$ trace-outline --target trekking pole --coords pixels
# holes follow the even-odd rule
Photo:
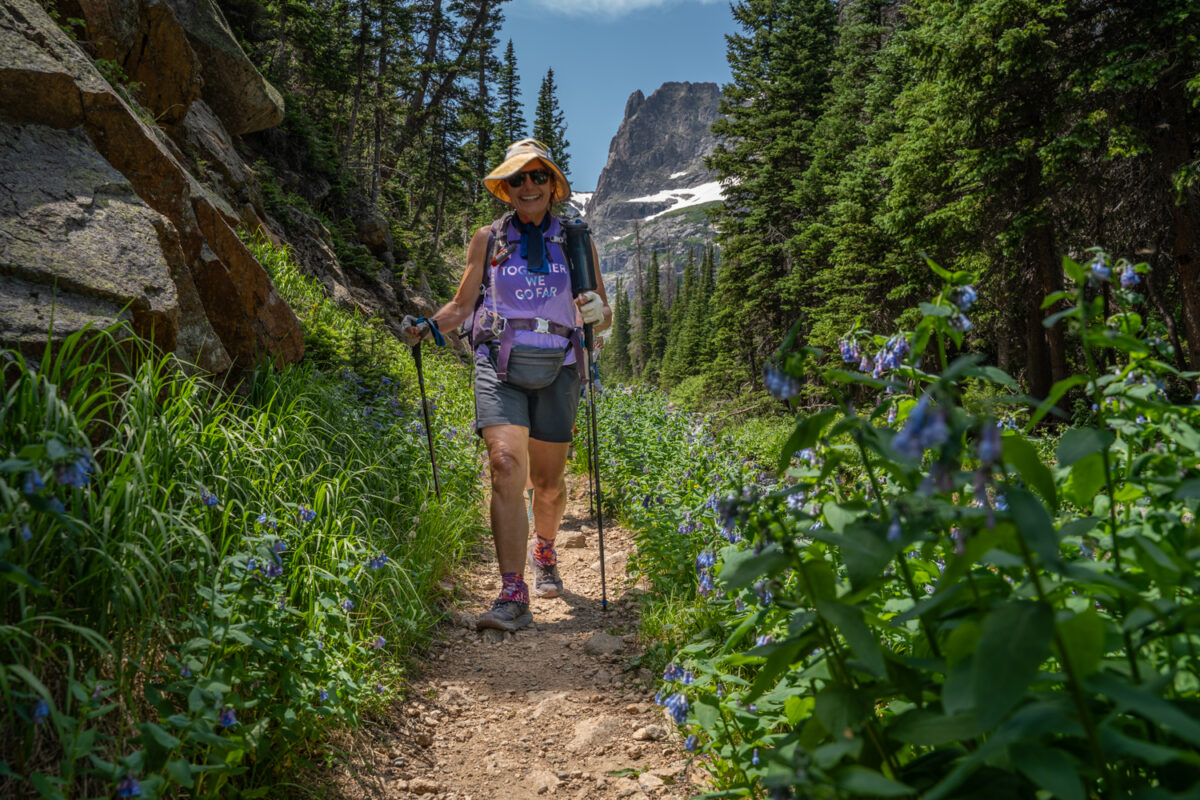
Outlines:
[[[598,436],[595,397],[597,383],[593,369],[592,356],[594,339],[591,325],[585,325],[584,329],[589,405],[589,460],[591,468],[590,473],[594,472],[593,481],[598,538],[602,592],[602,610],[607,612],[606,571],[603,530],[602,494],[599,471]]]
[[[417,344],[412,345],[412,354],[415,362],[422,403],[422,408],[428,444],[429,453],[436,495],[439,501],[441,500],[440,489],[434,447],[430,413],[423,376],[422,357],[419,340]]]
[[[595,466],[594,457],[594,451],[589,432],[587,437],[588,441],[588,455],[589,501],[589,517],[594,516],[595,512],[593,471]],[[587,423],[590,431],[590,423],[591,413],[589,410],[588,415],[589,422]],[[589,379],[589,385],[587,389],[590,398],[591,391]]]
[[[603,500],[600,482],[595,392],[598,384],[595,377],[593,360],[594,346],[594,333],[592,324],[584,324],[584,353],[588,391],[589,431],[589,475],[591,476],[597,524],[602,594],[602,610],[607,611],[606,569],[603,534]],[[587,224],[581,219],[567,220],[564,227],[566,234],[566,254],[569,266],[572,294],[577,297],[582,293],[596,290],[598,285],[595,251]]]

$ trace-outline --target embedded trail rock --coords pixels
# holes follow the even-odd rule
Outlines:
[[[684,798],[704,792],[705,772],[692,762],[666,712],[653,702],[658,676],[630,664],[639,651],[635,593],[625,577],[625,565],[633,546],[632,533],[606,523],[605,548],[609,611],[601,611],[600,560],[594,519],[589,515],[586,476],[568,475],[568,504],[557,546],[565,592],[557,599],[532,599],[533,625],[514,634],[474,629],[475,616],[488,608],[500,585],[490,542],[485,559],[464,571],[452,588],[456,603],[451,619],[409,688],[407,700],[392,707],[384,719],[365,725],[346,746],[348,759],[333,777],[338,797],[440,800],[476,800],[542,798],[654,800]]]

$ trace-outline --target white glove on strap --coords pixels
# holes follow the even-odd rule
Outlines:
[[[599,324],[603,321],[604,317],[603,311],[604,303],[600,296],[594,291],[587,291],[580,295],[580,299],[585,301],[579,307],[580,314],[584,324],[591,325]]]
[[[430,336],[432,332],[429,323],[423,319],[419,320],[411,315],[405,315],[401,322],[400,338],[403,343],[408,346],[414,346],[424,338]]]

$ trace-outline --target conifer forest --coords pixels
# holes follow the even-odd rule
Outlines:
[[[203,2],[0,0],[0,797],[292,798],[435,797],[526,796],[503,780],[542,776],[528,797],[805,799],[1192,800],[1200,796],[1200,0],[733,0],[716,146],[705,162],[724,194],[704,209],[710,237],[701,246],[654,240],[635,225],[635,266],[604,277],[614,319],[585,382],[568,469],[579,570],[597,571],[604,600],[578,588],[525,605],[541,616],[551,603],[612,648],[602,653],[544,622],[516,631],[476,630],[474,574],[497,586],[489,515],[497,469],[478,433],[472,350],[398,338],[403,314],[430,316],[455,294],[473,234],[506,210],[480,183],[515,139],[537,137],[574,181],[567,85],[551,67],[523,98],[519,47],[503,34],[506,0],[216,0],[217,17],[261,76],[268,123],[235,132],[217,108],[201,121],[175,112],[146,66],[95,33],[119,17],[181,59],[193,108],[201,95],[193,62],[212,64],[185,13]],[[477,714],[482,746],[434,712],[444,671],[470,663],[477,697],[502,659],[526,659],[496,681],[499,699],[459,703],[453,715]],[[88,284],[87,258],[105,262],[100,305],[64,300],[36,322],[13,323],[18,311]],[[149,242],[164,281],[120,296],[125,265]],[[620,708],[612,745],[539,734],[599,723],[604,702]],[[112,259],[73,244],[94,229],[117,230]],[[620,571],[605,566],[603,524],[625,536]],[[605,755],[626,760],[589,774],[574,763]],[[634,627],[609,630],[609,596]],[[10,76],[49,76],[40,95]],[[551,642],[565,654],[551,666],[536,659]],[[53,158],[14,157],[57,141]],[[35,292],[45,262],[64,270]],[[472,770],[472,790],[449,784]]]

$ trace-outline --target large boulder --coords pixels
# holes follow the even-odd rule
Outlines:
[[[220,118],[229,132],[236,135],[265,129],[281,124],[284,114],[284,101],[278,91],[267,82],[246,56],[214,0],[168,0],[176,16],[186,31],[189,42],[200,59],[204,81],[203,98]]]
[[[193,101],[199,97],[201,89],[200,64],[172,10],[164,0],[59,0],[58,7],[63,16],[85,20],[83,44],[90,56],[118,64],[136,90],[137,100],[148,109],[160,123],[171,124],[183,119]]]
[[[58,337],[69,335],[90,324],[104,324],[120,317],[130,320],[135,332],[166,350],[176,349],[180,305],[163,242],[171,237],[170,223],[141,200],[126,179],[99,156],[81,128],[58,130],[38,125],[14,126],[0,121],[0,244],[0,338],[33,355],[43,346],[51,322]]]
[[[211,346],[211,329],[235,367],[250,368],[263,358],[295,362],[304,352],[299,322],[262,269],[229,226],[238,222],[227,205],[205,191],[184,169],[156,130],[151,130],[98,73],[77,45],[31,0],[0,0],[0,115],[13,124],[42,125],[58,129],[83,128],[98,154],[124,177],[144,203],[171,222],[172,229],[164,254],[176,247],[181,252],[173,275],[182,303],[180,325],[188,333],[178,338],[180,345],[200,349],[177,350],[182,357],[212,369],[222,359]]]

